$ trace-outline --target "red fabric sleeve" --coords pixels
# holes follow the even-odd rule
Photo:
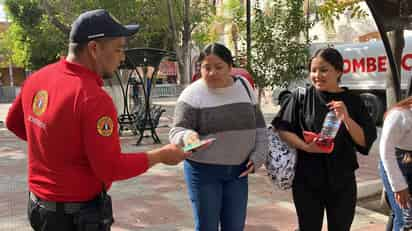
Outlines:
[[[21,93],[16,97],[16,98],[10,108],[7,115],[6,120],[6,124],[7,128],[17,136],[23,140],[27,140],[26,130],[25,127],[24,114],[22,102]]]
[[[102,94],[101,97],[90,98],[83,102],[81,109],[81,127],[83,143],[85,152],[91,166],[97,177],[106,183],[110,183],[113,181],[127,179],[144,173],[148,168],[148,158],[146,153],[140,153],[122,154],[121,149],[118,132],[117,115],[112,99],[107,95]]]

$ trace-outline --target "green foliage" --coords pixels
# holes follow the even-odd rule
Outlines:
[[[25,0],[6,0],[6,2],[5,3],[10,14],[12,21],[16,23],[21,26],[24,30],[29,30],[38,25],[41,19],[42,13],[41,9],[39,8],[37,3],[35,1]]]
[[[192,33],[191,35],[195,45],[199,47],[204,47],[206,44],[217,41],[218,37],[217,33],[215,33],[215,27],[218,20],[216,14],[216,9],[214,5],[208,3],[208,1],[202,0],[191,0],[191,21]],[[178,21],[182,22],[182,19]]]
[[[141,24],[141,28],[137,35],[132,37],[129,42],[129,47],[149,47],[173,50],[173,41],[169,28],[166,4],[165,0],[124,0],[120,1],[104,0],[5,0],[5,7],[11,22],[10,26],[1,42],[1,49],[8,51],[8,55],[13,63],[31,69],[37,69],[49,63],[56,61],[60,55],[67,53],[68,31],[73,20],[82,12],[88,10],[101,8],[106,9],[124,24],[135,23]],[[182,5],[181,1],[174,1],[177,3],[174,7],[178,8]]]
[[[235,0],[226,0],[224,6],[225,11],[229,13],[225,18],[225,22],[231,24],[232,31],[231,32],[231,38],[232,38],[230,46],[234,47],[235,64],[238,66],[242,66],[242,62],[240,61],[241,57],[244,57],[246,52],[246,25],[245,8],[239,1]],[[243,44],[239,48],[238,43]]]
[[[5,5],[10,17],[12,21],[11,25],[4,35],[3,42],[5,49],[9,51],[8,54],[9,61],[18,66],[24,66],[30,69],[36,69],[44,65],[55,61],[62,53],[63,42],[66,36],[49,23],[42,9],[39,8],[38,2],[29,0],[6,0]]]
[[[204,17],[200,22],[199,20],[197,24],[194,28],[192,35],[192,39],[197,46],[199,47],[203,47],[208,44],[212,42],[214,42],[218,40],[218,34],[217,34],[215,29],[217,20],[217,17],[214,12],[214,14],[212,14],[208,17]]]
[[[173,50],[173,37],[169,31],[168,20],[168,16],[167,5],[165,0],[159,0],[155,1],[151,0],[137,1],[135,0],[135,7],[130,7],[135,9],[134,15],[129,15],[127,21],[126,19],[122,21],[127,22],[128,19],[129,22],[137,22],[142,27],[137,34],[130,39],[129,43],[129,47],[148,47],[164,49],[169,50]],[[134,19],[133,21],[129,20]]]
[[[232,44],[225,44],[230,47],[234,47],[235,50],[233,54],[238,56],[234,58],[237,66],[239,65],[238,60],[239,56],[242,56],[246,53],[245,49],[246,27],[245,9],[243,5],[239,0],[225,0],[222,7],[223,15],[217,15],[217,9],[212,5],[208,3],[203,5],[207,6],[199,10],[199,12],[203,12],[203,19],[199,21],[199,22],[192,34],[192,38],[196,45],[201,48],[210,43],[215,42],[219,40],[220,33],[219,28],[223,25],[232,29],[231,34],[226,34],[224,35],[232,38],[232,40],[228,42]],[[243,46],[237,47],[238,43],[243,43]]]
[[[149,47],[170,50],[174,49],[174,42],[169,24],[167,4],[165,0],[124,0],[120,1],[106,0],[5,0],[5,7],[11,20],[11,26],[4,35],[0,43],[0,49],[4,50],[13,63],[31,69],[37,69],[47,64],[55,61],[63,54],[67,53],[68,33],[72,21],[82,12],[88,10],[102,8],[107,10],[124,24],[137,23],[141,25],[140,31],[129,40],[128,47]],[[199,31],[207,31],[201,28],[209,28],[214,9],[206,0],[191,0],[191,32],[200,27]],[[183,0],[174,0],[173,4],[177,27],[181,36],[183,31]],[[196,38],[199,43],[206,43],[209,34],[201,32]],[[177,40],[178,45],[182,43]]]
[[[367,16],[367,12],[360,8],[360,6],[356,3],[363,2],[363,0],[350,0],[346,1],[330,0],[325,0],[323,4],[319,6],[318,7],[317,11],[320,19],[326,27],[327,28],[332,28],[335,20],[339,19],[339,15],[343,14],[345,11],[349,10],[351,13],[351,18],[361,19],[366,17]]]
[[[17,24],[13,24],[8,28],[7,33],[2,33],[1,45],[1,49],[0,51],[2,55],[4,55],[5,59],[1,65],[3,67],[8,66],[10,61],[11,62],[17,66],[25,66],[25,55],[27,51],[27,47],[23,41],[19,40],[15,40],[13,39],[20,36],[23,32],[22,28],[16,25]]]
[[[261,88],[269,86],[273,87],[287,81],[304,77],[305,69],[309,53],[309,43],[303,35],[308,31],[308,25],[303,14],[302,1],[297,1],[277,0],[272,3],[266,13],[259,9],[254,9],[255,15],[252,25],[252,53],[250,69],[254,76],[256,84]]]

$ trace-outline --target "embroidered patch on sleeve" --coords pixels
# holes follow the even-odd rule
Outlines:
[[[97,122],[97,130],[99,135],[104,136],[111,136],[113,132],[113,129],[114,127],[112,118],[108,116],[102,116]]]
[[[48,101],[48,92],[44,90],[40,90],[42,91],[38,91],[34,97],[32,105],[32,109],[34,114],[38,116],[42,115],[46,110],[47,109]]]

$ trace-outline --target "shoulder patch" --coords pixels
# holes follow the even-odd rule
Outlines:
[[[103,116],[99,118],[97,122],[97,131],[99,135],[104,136],[110,136],[112,135],[114,126],[112,118],[108,116]]]
[[[48,105],[48,92],[44,90],[41,90],[37,92],[33,99],[32,108],[34,114],[38,116],[42,115],[46,110]]]

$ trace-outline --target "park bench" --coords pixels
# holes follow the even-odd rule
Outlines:
[[[154,84],[157,80],[157,75],[160,63],[163,59],[167,57],[175,59],[175,54],[169,51],[151,48],[134,48],[125,50],[125,54],[126,58],[119,69],[133,70],[128,75],[127,87],[123,88],[122,86],[122,91],[124,99],[124,118],[119,116],[119,121],[120,127],[131,126],[132,131],[139,134],[137,145],[142,141],[145,131],[149,130],[155,143],[161,143],[156,131],[161,116],[166,110],[159,106],[152,105],[151,100],[152,94],[154,90]],[[134,86],[132,93],[133,101],[135,101],[134,107],[129,114],[128,91],[130,86]],[[171,90],[176,89],[176,85],[174,88],[163,88],[159,91],[160,95],[167,95],[173,93]]]
[[[160,119],[162,115],[162,114],[167,111],[159,105],[151,105],[149,113],[146,113],[145,108],[146,107],[142,106],[138,107],[138,110],[132,113],[136,119],[135,124],[135,130],[139,132],[139,137],[137,143],[137,144],[140,143],[143,137],[150,137],[144,135],[144,131],[147,130],[152,130],[151,135],[155,143],[160,143],[160,139],[159,138],[153,130],[154,130],[158,127]]]

